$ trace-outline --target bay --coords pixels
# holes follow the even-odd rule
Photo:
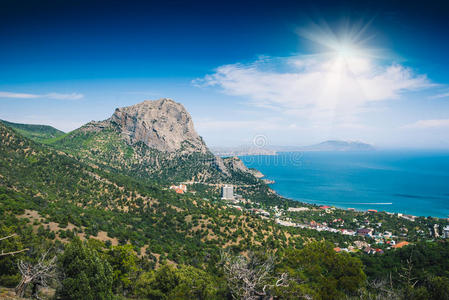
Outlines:
[[[259,169],[268,179],[276,181],[271,186],[276,192],[285,197],[304,202],[322,205],[329,205],[341,208],[354,208],[360,210],[375,209],[381,211],[395,212],[420,216],[449,217],[449,152],[427,151],[370,151],[368,152],[299,152],[281,153],[277,155],[259,156],[244,156],[240,157],[248,167]]]

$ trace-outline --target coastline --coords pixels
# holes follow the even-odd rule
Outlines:
[[[440,219],[447,219],[449,214],[447,190],[444,183],[447,178],[445,169],[432,173],[426,170],[423,171],[412,166],[408,169],[402,165],[396,166],[382,165],[383,161],[378,159],[383,153],[376,152],[376,154],[365,154],[331,153],[331,157],[358,158],[366,156],[376,158],[375,164],[368,160],[356,165],[350,165],[351,169],[347,172],[351,175],[346,178],[346,170],[340,171],[345,162],[331,170],[332,174],[325,169],[316,169],[310,156],[326,156],[326,153],[310,153],[301,158],[301,165],[296,166],[286,163],[293,158],[286,154],[279,154],[275,157],[269,156],[246,156],[240,157],[246,166],[258,170],[265,175],[262,179],[275,181],[267,183],[272,191],[281,197],[314,206],[329,205],[344,210],[352,208],[358,211],[366,212],[370,210],[382,211],[386,213],[422,217],[430,216]],[[387,156],[387,163],[399,161],[410,159],[418,160],[421,165],[430,157],[433,164],[440,163],[440,157],[434,157],[427,152],[421,153],[403,154],[403,152],[384,152],[394,156],[394,160]],[[440,190],[433,190],[435,183],[439,181],[443,181],[443,188],[437,186]],[[449,163],[449,155],[443,155],[443,163]],[[320,160],[319,168],[327,165]],[[340,184],[340,179],[344,182],[347,186]],[[329,177],[337,179],[329,182]],[[358,171],[362,176],[356,176]],[[308,177],[311,172],[314,177]],[[339,176],[342,171],[343,176]]]
[[[270,184],[266,184],[269,186],[270,192],[274,193],[280,197],[300,203],[307,205],[311,205],[317,208],[324,206],[329,206],[338,209],[346,211],[353,211],[367,213],[372,212],[385,213],[391,215],[396,215],[403,218],[413,220],[419,217],[429,217],[424,215],[413,215],[403,212],[380,210],[370,208],[362,209],[358,209],[350,207],[335,205],[330,202],[319,202],[319,200],[315,200],[302,198],[293,198],[284,196],[270,186]],[[390,205],[393,203],[358,203],[360,204],[369,205],[373,204],[374,205]],[[445,217],[435,216],[431,216],[432,218],[444,220],[449,220],[449,215]]]

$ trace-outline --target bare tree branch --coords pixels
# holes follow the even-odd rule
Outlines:
[[[2,251],[0,254],[0,258],[2,256],[13,255],[26,251],[30,250],[28,249],[30,248],[24,248],[26,249],[18,250],[19,251],[6,252],[6,253]]]
[[[16,233],[13,234],[5,237],[1,237],[0,240],[0,241],[3,240],[13,237],[17,235]]]
[[[18,263],[18,267],[21,274],[22,278],[20,282],[16,288],[16,294],[20,297],[22,297],[26,289],[29,284],[33,284],[33,297],[39,299],[38,295],[38,291],[40,287],[47,287],[50,279],[56,278],[56,256],[50,259],[47,259],[48,254],[49,250],[44,253],[38,261],[38,262],[34,264],[20,260]]]
[[[379,280],[369,281],[368,284],[369,290],[360,289],[360,299],[381,300],[397,300],[402,299],[398,290],[394,289],[391,281],[391,277],[388,279],[383,279]]]
[[[269,288],[277,286],[288,286],[288,278],[286,273],[282,274],[279,278],[272,277],[271,273],[274,271],[274,257],[270,256],[265,260],[263,261],[250,254],[248,258],[241,256],[232,257],[228,252],[222,252],[220,264],[221,264],[226,275],[227,281],[233,297],[234,299],[255,300],[269,295]],[[269,283],[274,282],[274,284]]]
[[[18,250],[17,251],[5,252],[2,250],[0,254],[0,257],[4,256],[13,255],[29,250],[27,247],[26,249]],[[18,235],[15,233],[12,234],[8,236],[2,237],[1,236],[0,241],[13,237]]]

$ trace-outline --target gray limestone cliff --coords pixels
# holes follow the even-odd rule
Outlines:
[[[149,147],[164,152],[171,152],[190,153],[195,152],[206,153],[209,151],[204,141],[197,133],[194,128],[192,118],[183,105],[167,98],[163,98],[158,100],[149,100],[133,105],[116,109],[112,116],[106,120],[98,122],[92,121],[82,127],[83,132],[97,132],[114,125],[127,143],[131,145],[141,142],[145,144]]]
[[[153,101],[149,100],[130,106],[121,108],[117,108],[112,116],[109,120],[117,125],[120,129],[122,135],[129,144],[134,144],[141,141],[151,148],[166,152],[173,152],[177,151],[186,152],[199,152],[204,153],[208,151],[207,146],[195,130],[191,116],[187,111],[182,104],[176,102],[171,99],[165,98]]]

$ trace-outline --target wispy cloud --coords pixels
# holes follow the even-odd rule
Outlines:
[[[196,126],[199,130],[203,131],[226,130],[240,129],[245,128],[249,128],[252,130],[257,130],[261,131],[281,129],[285,129],[284,125],[279,123],[279,120],[275,119],[255,121],[255,120],[221,120],[201,119],[196,122]]]
[[[62,94],[60,93],[48,93],[50,94],[42,95],[42,97],[47,97],[52,99],[65,100],[76,100],[84,98],[84,95],[79,93]]]
[[[9,98],[26,99],[38,98],[41,96],[39,95],[34,94],[20,93],[8,92],[0,91],[0,98]]]
[[[449,98],[449,92],[445,92],[447,93],[443,93],[431,96],[430,98],[433,99],[448,98]]]
[[[14,92],[0,91],[0,98],[26,99],[47,98],[51,99],[64,100],[76,100],[81,99],[85,96],[84,95],[79,93],[71,93],[67,94],[61,93],[54,93],[40,94],[20,93]]]
[[[317,120],[335,118],[336,113],[342,117],[342,121],[346,122],[359,113],[365,111],[369,103],[397,99],[405,93],[429,87],[433,85],[425,75],[417,74],[411,69],[398,64],[381,65],[366,57],[351,57],[312,55],[308,56],[297,56],[282,58],[264,58],[249,64],[232,64],[218,67],[215,72],[195,81],[196,85],[219,87],[225,94],[248,97],[253,105],[268,108],[289,114],[294,114]]]
[[[449,119],[433,119],[429,120],[420,120],[414,123],[405,125],[401,128],[410,129],[420,129],[439,128],[449,128]]]

